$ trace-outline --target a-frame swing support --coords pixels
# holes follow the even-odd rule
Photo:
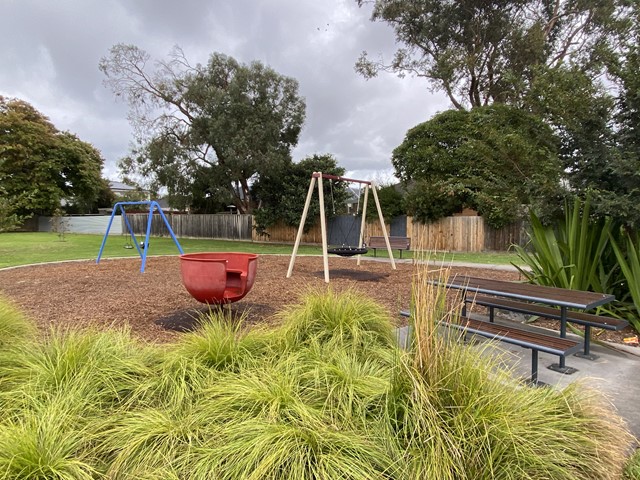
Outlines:
[[[135,246],[142,260],[140,272],[144,273],[145,269],[153,216],[156,208],[161,217],[180,253],[185,254],[171,227],[169,222],[157,201],[123,201],[114,204],[111,215],[96,261],[96,263],[99,263],[115,216],[120,209],[122,217]],[[145,205],[149,206],[149,211],[145,238],[142,249],[139,244],[126,214],[125,205]]]
[[[369,190],[372,190],[376,207],[387,249],[391,263],[392,269],[396,270],[396,267],[380,204],[374,182],[354,179],[314,172],[311,179],[305,203],[288,270],[286,277],[291,278],[298,249],[302,238],[304,226],[307,216],[315,185],[317,181],[320,207],[320,216],[324,274],[324,279],[327,284],[330,281],[328,259],[328,246],[324,199],[324,195],[322,179],[345,181],[351,183],[359,183],[365,185],[365,188],[359,239],[359,246],[363,245],[364,234],[366,223],[366,214],[368,194]],[[361,256],[357,255],[357,265],[361,264]]]

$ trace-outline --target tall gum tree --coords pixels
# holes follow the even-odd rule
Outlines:
[[[372,21],[382,21],[393,27],[399,48],[391,61],[373,60],[364,52],[356,65],[356,70],[369,79],[381,71],[388,71],[402,75],[414,75],[428,79],[435,90],[444,91],[457,110],[483,106],[493,103],[517,103],[539,75],[550,69],[574,66],[594,74],[602,73],[604,59],[619,43],[619,33],[629,23],[623,7],[625,0],[460,0],[454,1],[432,0],[356,0],[358,4],[373,3]]]
[[[298,93],[297,80],[279,74],[258,61],[245,65],[226,55],[214,52],[206,65],[191,65],[177,46],[166,61],[152,63],[149,54],[133,45],[118,44],[112,47],[108,56],[100,61],[99,68],[106,76],[105,84],[118,96],[125,98],[130,108],[129,119],[135,131],[136,146],[128,157],[121,161],[121,169],[126,173],[137,173],[152,180],[152,188],[166,187],[173,198],[181,197],[185,206],[203,200],[193,198],[196,193],[226,191],[219,198],[228,198],[235,203],[240,213],[250,213],[255,206],[250,184],[271,169],[291,162],[290,151],[297,143],[305,116],[305,103]]]
[[[374,0],[355,0],[359,4],[373,4],[371,20],[384,22],[393,28],[399,47],[392,59],[373,59],[365,52],[356,64],[356,70],[369,79],[382,71],[425,78],[433,89],[445,93],[455,109],[461,111],[503,104],[531,113],[544,121],[558,139],[558,157],[561,163],[563,180],[576,195],[587,196],[595,189],[606,193],[599,198],[614,198],[618,195],[612,182],[614,169],[628,171],[630,162],[618,169],[619,159],[615,122],[616,114],[615,92],[612,88],[611,64],[616,64],[627,47],[630,32],[637,23],[638,0]],[[615,208],[600,209],[594,203],[594,211],[615,213]],[[442,200],[448,210],[454,207],[447,196]]]

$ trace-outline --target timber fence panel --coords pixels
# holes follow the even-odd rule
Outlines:
[[[383,231],[379,219],[373,220],[368,220],[365,226],[364,238],[365,243],[368,242],[369,238],[373,236],[383,236]],[[390,225],[385,219],[385,226],[387,235],[390,235]]]
[[[425,225],[416,222],[412,222],[410,217],[408,218],[407,229],[408,236],[413,238],[412,245],[421,245],[423,250],[470,252],[493,251],[507,251],[513,243],[524,245],[527,240],[525,222],[519,222],[497,229],[488,226],[483,217],[475,216],[455,216],[443,218]]]
[[[496,229],[489,226],[485,226],[485,233],[484,250],[495,251],[506,251],[510,249],[511,245],[515,244],[517,245],[524,246],[528,243],[528,238],[526,228],[526,224],[523,220],[504,227],[500,229]]]
[[[472,252],[489,251],[505,251],[514,243],[524,245],[527,239],[524,221],[499,229],[494,229],[488,226],[482,217],[474,216],[457,216],[444,218],[428,224],[414,223],[411,217],[406,218],[406,236],[411,239],[412,248],[416,248],[420,245],[424,250]],[[251,215],[212,214],[166,214],[176,236],[181,237],[250,240],[257,242],[293,244],[298,228],[279,224],[270,227],[262,235],[256,230]],[[148,214],[127,214],[136,235],[145,235]],[[323,242],[319,223],[303,234],[301,242],[305,244],[319,245]],[[364,235],[365,243],[372,236],[382,236],[382,230],[377,218],[366,223]],[[168,236],[168,231],[159,215],[153,214],[152,236]],[[393,221],[386,225],[387,233],[391,233]],[[328,226],[328,234],[338,228],[334,226]],[[359,225],[351,230],[359,232]],[[343,225],[342,229],[348,232],[349,228]]]
[[[174,233],[177,237],[208,238],[235,240],[252,240],[252,215],[233,214],[165,214]],[[147,226],[148,214],[126,214],[136,235],[145,235]],[[151,236],[170,236],[161,215],[154,214],[152,219]]]
[[[252,236],[253,241],[269,243],[294,243],[297,233],[298,227],[294,227],[281,224],[277,224],[267,228],[265,232],[260,233],[256,230],[254,225]],[[304,232],[301,239],[301,243],[306,244],[321,244],[322,242],[321,228],[319,223],[313,226],[308,232]]]

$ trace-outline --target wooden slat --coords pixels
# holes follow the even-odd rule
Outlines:
[[[539,315],[547,318],[560,319],[560,311],[556,308],[522,302],[496,297],[477,296],[469,301],[477,305],[486,306],[494,306],[512,311],[518,311],[534,315]],[[625,328],[629,323],[625,320],[619,319],[581,312],[569,311],[566,318],[569,322],[596,327],[604,329],[616,331]]]
[[[389,237],[389,242],[392,249],[401,249],[408,250],[410,246],[410,239],[407,237],[393,237]],[[384,237],[377,236],[379,237],[369,237],[369,242],[367,245],[372,248],[386,248],[386,243]]]
[[[504,297],[508,297],[535,302],[588,310],[616,299],[613,295],[544,286],[473,277],[457,276],[448,282],[448,287],[461,289],[473,292],[498,295]]]
[[[567,355],[580,349],[581,344],[575,340],[551,336],[514,327],[497,324],[484,321],[461,317],[459,324],[450,324],[450,326],[466,330],[470,333],[477,333],[494,339],[516,344],[528,348],[535,348],[554,355]]]

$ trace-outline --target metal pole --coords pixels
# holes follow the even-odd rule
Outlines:
[[[96,263],[99,263],[101,256],[103,252],[110,229],[118,206],[121,204],[117,203],[113,207],[112,212],[105,234],[102,241],[96,261]]]
[[[168,220],[161,208],[159,204],[155,201],[151,202],[156,206],[169,232],[171,237],[176,245],[180,253],[180,254],[184,254],[184,252],[177,238],[176,237]]]
[[[531,382],[535,385],[539,384],[538,383],[538,352],[536,349],[532,349],[532,367]]]
[[[566,334],[567,312],[567,306],[561,306],[560,309],[561,313],[560,326],[560,338],[566,338]],[[560,355],[559,360],[559,369],[565,369],[565,357]]]

